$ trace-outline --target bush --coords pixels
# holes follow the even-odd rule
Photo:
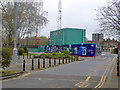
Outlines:
[[[62,53],[70,55],[70,52],[65,50],[63,50]]]
[[[39,56],[42,58],[52,58],[57,57],[55,58],[64,57],[71,57],[69,56],[71,55],[62,53],[58,53],[52,52],[54,53],[43,53]]]
[[[2,68],[4,69],[8,67],[9,67],[10,63],[11,63],[12,55],[9,48],[2,48]]]
[[[19,55],[23,55],[24,51],[24,49],[23,48],[19,48],[18,51],[18,52]]]

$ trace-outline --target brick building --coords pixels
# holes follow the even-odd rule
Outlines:
[[[116,48],[118,44],[117,40],[111,39],[113,40],[109,39],[106,39],[108,40],[104,40],[103,43],[103,51],[107,52],[111,52],[112,49]]]

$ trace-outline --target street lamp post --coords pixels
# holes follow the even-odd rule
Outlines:
[[[17,16],[18,12],[17,11],[17,2],[15,2],[15,28],[14,39],[14,43],[13,56],[13,64],[17,64],[17,53],[16,42],[17,30]]]
[[[28,58],[28,32],[27,34],[27,60]]]

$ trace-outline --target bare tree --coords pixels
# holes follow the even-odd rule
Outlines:
[[[108,4],[108,5],[101,8],[100,7],[99,13],[97,19],[99,21],[100,27],[101,28],[100,31],[110,37],[112,36],[117,37],[118,40],[120,40],[120,1],[118,0],[113,0],[113,1]]]
[[[35,4],[40,2],[19,2],[17,3],[18,7],[18,18],[17,22],[18,20],[17,33],[18,37],[18,41],[19,43],[20,39],[26,37],[28,33],[32,34],[33,35],[38,32],[39,28],[40,27],[44,25],[46,25],[47,21],[47,18],[42,15],[44,14],[40,13],[39,14],[39,9],[41,8],[38,8],[40,4]],[[2,23],[4,32],[7,36],[7,38],[9,42],[10,45],[10,42],[13,38],[14,31],[15,19],[15,7],[14,2],[0,2],[2,9],[1,7],[2,11]]]

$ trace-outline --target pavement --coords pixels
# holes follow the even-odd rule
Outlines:
[[[97,88],[111,88],[118,89],[118,78],[114,72],[116,72],[115,66],[116,62],[116,55],[110,54],[104,54],[104,55],[96,57],[97,58],[83,58],[87,60],[83,61],[79,61],[68,64],[61,65],[56,67],[45,69],[46,70],[34,71],[30,72],[30,74],[26,76],[26,75],[23,77],[9,80],[3,81],[2,84],[3,88],[39,88],[70,88],[74,89],[83,88],[90,88],[88,89]]]
[[[103,88],[116,88],[116,87],[120,90],[120,77],[117,76],[117,64],[116,61],[112,70],[111,69],[112,73],[109,77]]]
[[[23,60],[23,57],[24,56],[20,56],[20,58],[18,60],[17,65],[14,65],[12,62],[8,68],[5,69],[8,70],[9,70],[22,72],[23,70],[23,61],[24,59],[25,60],[25,71],[27,72],[31,72],[32,70],[31,71],[32,65],[32,58],[28,58],[27,60],[27,55],[26,57],[25,55]],[[38,59],[36,58],[34,58],[34,69],[37,70],[38,66]],[[45,68],[49,68],[49,59],[45,59]],[[43,66],[43,59],[40,59],[40,69],[44,69]],[[54,66],[54,59],[51,59],[51,66]],[[59,65],[59,61],[60,60],[56,59],[56,65]],[[62,64],[62,59],[61,57],[60,63]],[[65,62],[66,62],[65,58],[64,61]],[[68,63],[68,60],[67,61]]]

